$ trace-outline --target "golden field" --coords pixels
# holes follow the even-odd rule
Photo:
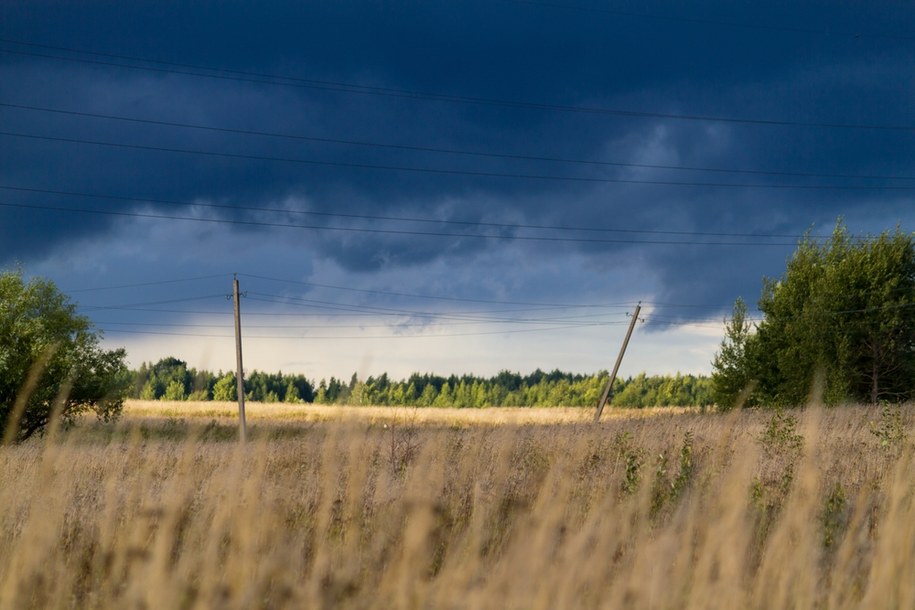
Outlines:
[[[83,421],[75,429],[0,450],[0,602],[2,608],[900,608],[915,608],[915,479],[909,410],[852,407],[780,413],[747,411],[724,415],[685,410],[645,412],[606,411],[601,424],[591,424],[592,409],[455,410],[248,405],[249,443],[237,443],[233,405],[132,403],[115,426]]]
[[[460,408],[343,406],[335,405],[246,402],[246,420],[256,422],[296,421],[301,422],[330,421],[359,421],[370,423],[402,422],[406,419],[416,424],[460,425],[539,424],[577,423],[592,422],[596,410],[577,407],[528,408],[522,407]],[[127,400],[124,410],[124,416],[183,418],[193,419],[208,418],[227,424],[238,419],[238,406],[236,402],[207,401],[203,402]],[[697,408],[665,407],[638,409],[613,409],[608,407],[603,412],[602,419],[651,417],[652,415],[695,412]]]

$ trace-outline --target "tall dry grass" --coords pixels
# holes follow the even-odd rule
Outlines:
[[[418,425],[407,417],[383,424],[364,420],[253,422],[248,446],[238,447],[232,426],[200,420],[130,419],[117,429],[84,425],[58,438],[0,449],[0,607],[20,608],[915,608],[915,531],[911,415],[856,407],[781,415],[747,412],[726,416],[686,414],[588,424],[473,426]]]

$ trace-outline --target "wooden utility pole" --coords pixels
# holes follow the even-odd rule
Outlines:
[[[244,389],[241,334],[239,282],[236,276],[233,280],[233,291],[234,311],[237,366],[236,378],[237,380],[237,391],[239,410],[239,438],[242,443],[246,442],[246,429],[245,406],[244,402],[245,398]]]
[[[626,335],[623,342],[616,362],[598,405],[594,419],[595,422],[599,421],[604,407],[609,397],[611,389],[616,377],[635,325],[639,318],[641,303],[639,302],[636,307]]]

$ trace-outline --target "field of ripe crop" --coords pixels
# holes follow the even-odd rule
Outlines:
[[[86,421],[59,436],[0,449],[0,607],[7,608],[887,608],[915,608],[911,561],[915,553],[915,479],[909,410],[854,407],[781,413],[745,411],[729,415],[666,411],[650,417],[626,417],[618,410],[597,426],[588,422],[592,411],[543,409],[485,421],[430,409],[401,410],[302,406],[299,416],[290,417],[286,407],[249,406],[250,442],[240,447],[231,417],[233,406],[130,403],[121,423],[108,427]]]

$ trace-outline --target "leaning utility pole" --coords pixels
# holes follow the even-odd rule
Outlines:
[[[236,380],[237,378],[237,391],[239,410],[239,438],[242,443],[246,442],[246,429],[245,406],[244,402],[245,398],[244,391],[242,352],[240,310],[240,305],[239,282],[236,276],[233,280],[233,291],[234,311],[237,365]]]
[[[598,404],[594,419],[595,422],[599,421],[604,407],[609,397],[611,389],[616,377],[635,325],[639,317],[641,303],[639,302],[636,307],[626,335],[622,345],[617,359],[615,365]]]

